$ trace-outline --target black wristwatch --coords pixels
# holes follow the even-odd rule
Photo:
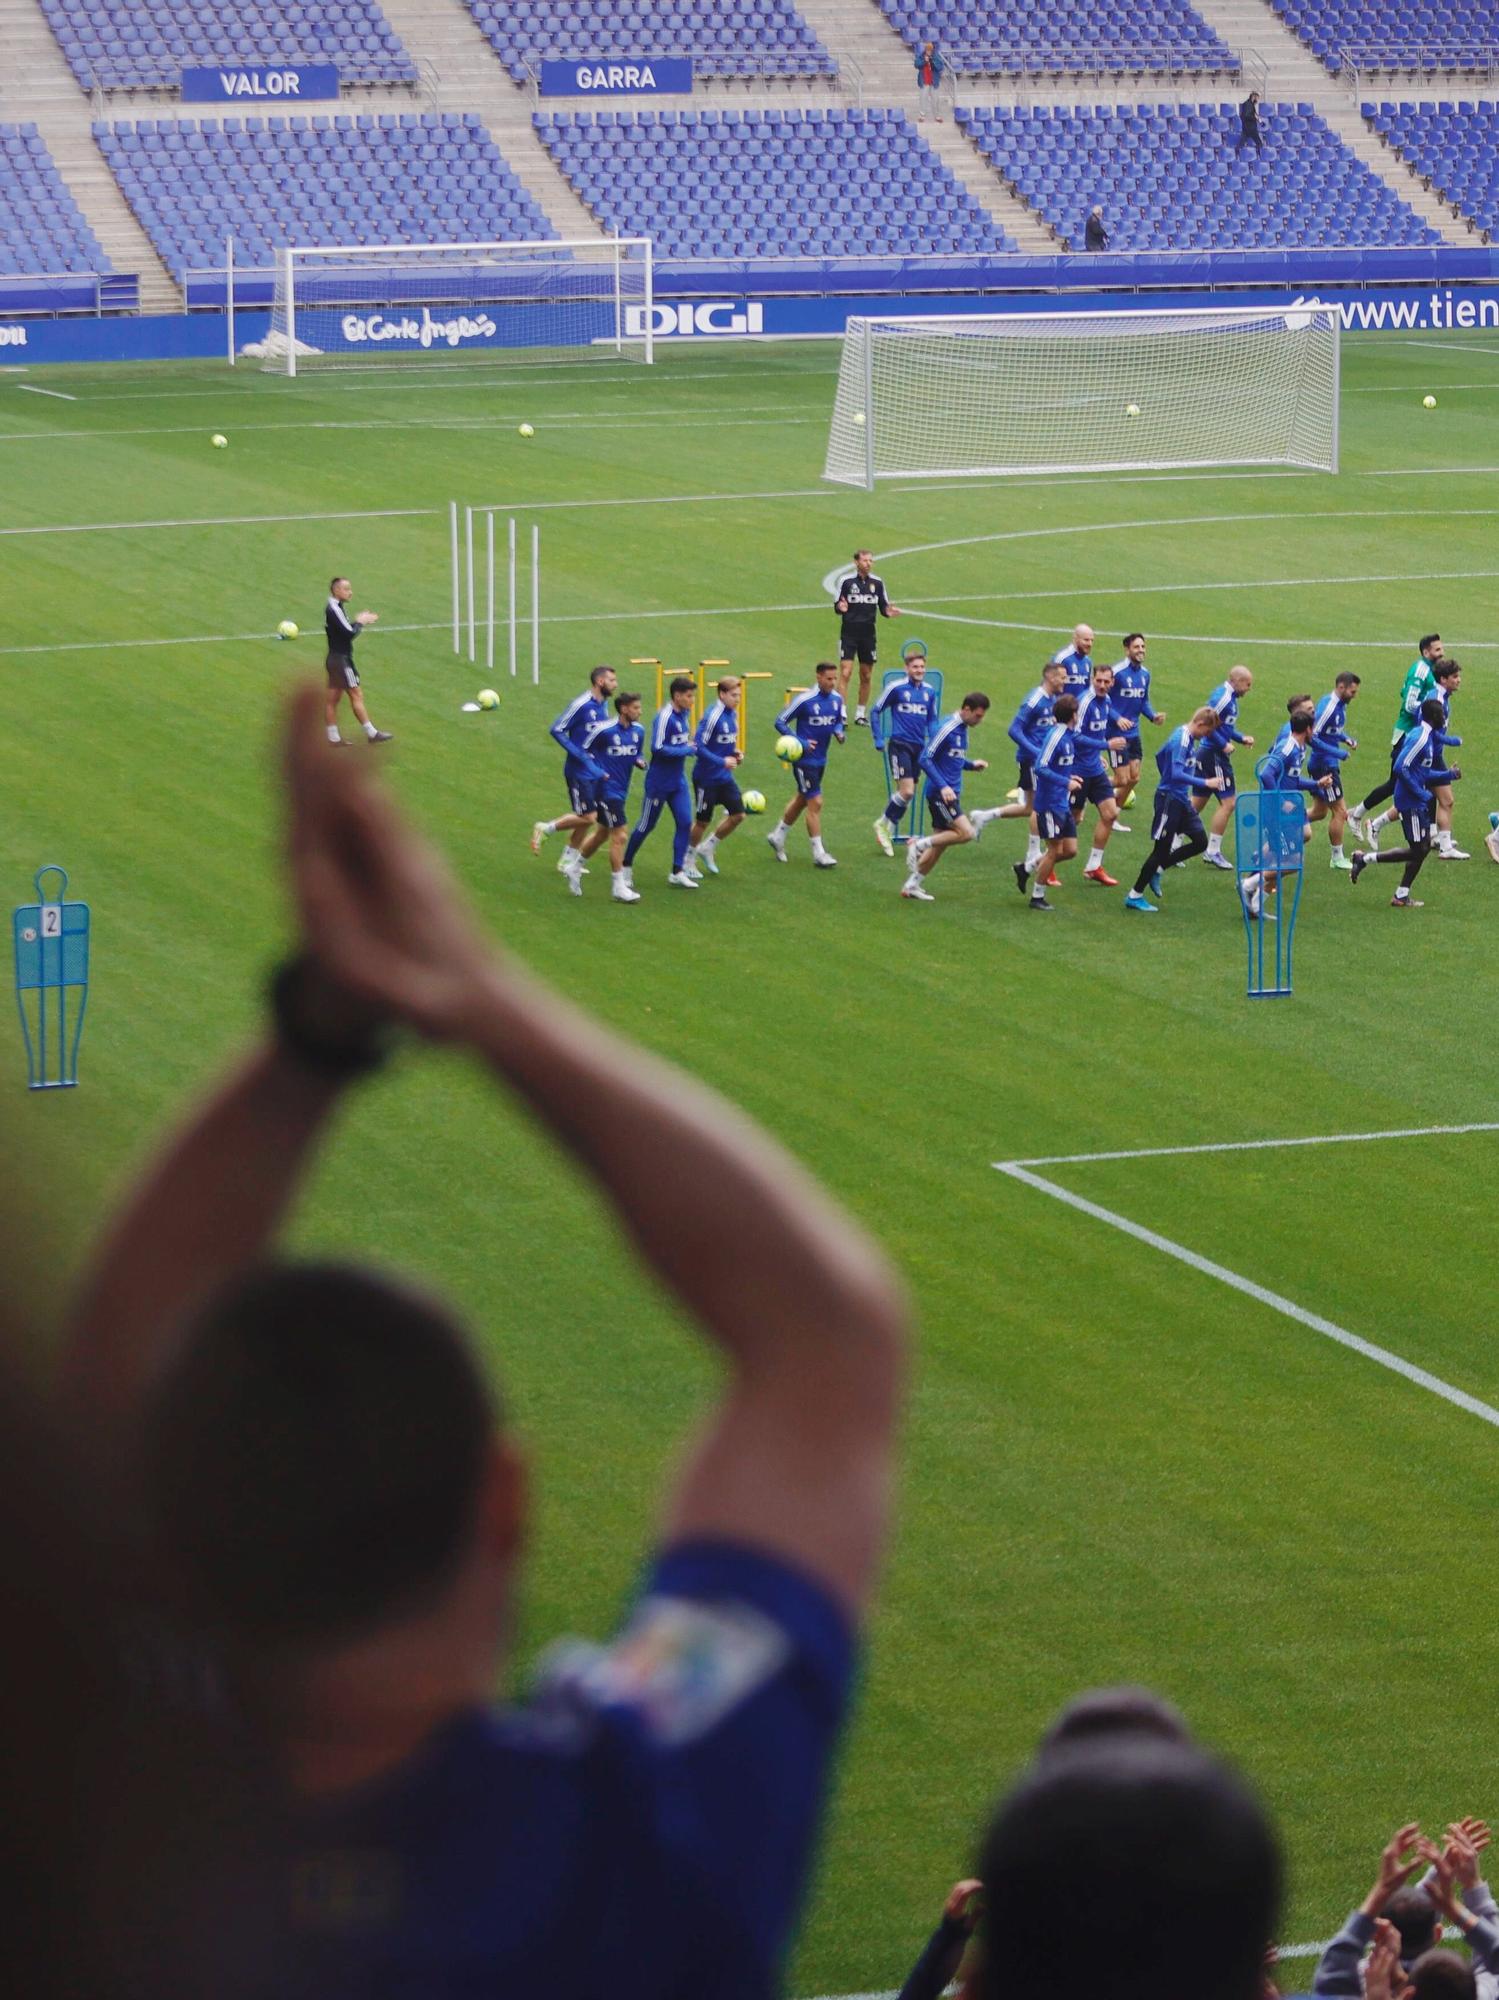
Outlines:
[[[307,1022],[303,1002],[312,964],[305,953],[283,961],[271,974],[267,993],[278,1047],[303,1066],[321,1077],[338,1081],[352,1080],[377,1070],[386,1061],[392,1042],[391,1030],[381,1024],[351,1036],[328,1037]]]

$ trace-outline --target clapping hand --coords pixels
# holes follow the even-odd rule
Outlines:
[[[960,1922],[970,1934],[976,1926],[980,1912],[979,1902],[982,1892],[982,1882],[976,1879],[964,1879],[957,1882],[949,1893],[943,1907],[943,1919],[948,1922]]]
[[[362,627],[368,626],[378,621],[378,614],[372,610],[366,609],[356,615],[355,623]]]
[[[1400,1959],[1400,1935],[1393,1924],[1383,1918],[1376,1920],[1374,1946],[1364,1966],[1364,2000],[1407,2000],[1414,1990],[1406,1978]]]
[[[1421,1845],[1422,1838],[1418,1822],[1410,1822],[1398,1829],[1382,1851],[1379,1868],[1374,1885],[1361,1908],[1366,1915],[1377,1917],[1395,1891],[1405,1886],[1423,1857]]]

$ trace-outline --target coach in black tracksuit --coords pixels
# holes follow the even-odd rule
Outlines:
[[[338,704],[346,695],[367,740],[372,744],[392,741],[391,733],[378,730],[367,715],[358,672],[353,661],[353,646],[360,631],[377,620],[377,614],[367,609],[351,616],[346,608],[352,595],[352,585],[346,577],[333,577],[325,610],[325,630],[327,635],[325,725],[328,738],[333,745],[344,745],[338,718]]]
[[[1235,150],[1241,152],[1246,144],[1252,142],[1259,152],[1263,153],[1263,139],[1258,116],[1259,92],[1252,91],[1239,107],[1241,129]]]
[[[899,609],[889,602],[882,579],[872,571],[872,552],[862,549],[855,554],[855,569],[840,578],[836,587],[834,607],[840,618],[838,692],[846,698],[855,659],[859,666],[859,697],[854,722],[867,727],[867,706],[871,688],[872,670],[877,658],[877,618],[900,616]]]

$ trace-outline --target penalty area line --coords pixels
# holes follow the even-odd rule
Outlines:
[[[75,402],[79,400],[77,396],[27,383],[21,383],[17,385],[19,392],[32,393]]]
[[[1364,1132],[1300,1136],[1096,1152],[1065,1156],[1044,1156],[993,1163],[997,1169],[1084,1164],[1137,1159],[1398,1140],[1499,1132],[1499,1121],[1493,1121]]]
[[[1214,1280],[1401,1377],[1467,1413],[1499,1429],[1499,1410],[1397,1355],[1155,1231],[1151,1230],[1012,1161],[994,1163],[995,1170],[1110,1227]]]

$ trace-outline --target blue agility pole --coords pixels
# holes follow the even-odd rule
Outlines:
[[[893,835],[894,844],[899,845],[926,832],[925,786],[918,780],[907,816],[900,830]],[[888,751],[889,734],[887,730],[885,743],[880,746],[885,775],[887,797],[895,791],[895,777]],[[924,683],[933,689],[936,695],[939,715],[943,705],[943,677],[941,671],[928,668]],[[904,661],[914,654],[927,655],[926,643],[913,638],[902,647],[901,657]],[[882,675],[881,694],[893,683],[904,682],[907,677],[903,671],[888,670]]]
[[[76,1088],[78,1055],[88,991],[90,913],[87,904],[65,901],[69,875],[59,865],[43,865],[34,878],[39,901],[15,908],[13,922],[17,1001],[27,1059],[28,1087],[33,1090]],[[44,881],[47,877],[57,878],[50,893]]]
[[[1307,819],[1305,795],[1296,791],[1262,791],[1238,795],[1235,811],[1236,872],[1248,946],[1248,997],[1287,997],[1293,992],[1293,946],[1303,878]]]

